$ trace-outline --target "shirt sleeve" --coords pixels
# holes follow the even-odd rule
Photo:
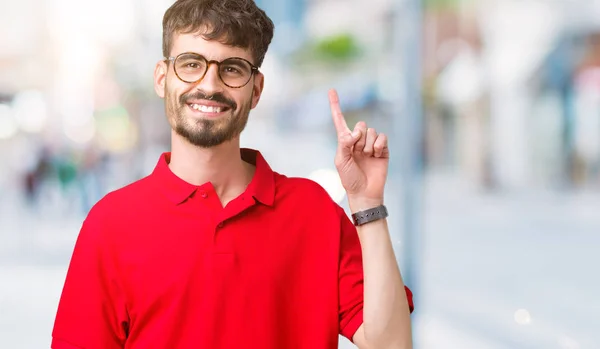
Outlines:
[[[76,242],[60,299],[53,329],[51,348],[56,349],[120,349],[124,347],[127,335],[128,317],[123,293],[118,283],[111,253],[106,235],[102,228],[102,220],[96,206],[90,213],[84,222]]]
[[[346,214],[340,206],[338,212],[341,221],[340,226],[339,277],[339,322],[340,334],[351,341],[355,333],[363,322],[363,276],[362,253],[358,236],[356,229]]]
[[[352,341],[354,335],[363,322],[363,309],[364,293],[362,253],[360,242],[356,228],[342,209],[340,207],[341,225],[340,250],[339,277],[339,298],[340,302],[339,306],[340,334]],[[405,286],[406,296],[411,314],[414,310],[413,295],[410,289]]]
[[[408,304],[410,311],[411,314],[414,310],[413,294],[411,290],[406,286],[405,285],[405,289],[407,297]]]

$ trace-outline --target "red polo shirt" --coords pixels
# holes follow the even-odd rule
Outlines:
[[[53,332],[52,349],[128,349],[245,348],[270,349],[292,348],[321,349],[337,348],[339,333],[350,339],[362,323],[363,281],[360,243],[356,231],[345,213],[320,186],[306,179],[290,178],[273,172],[258,151],[244,149],[241,154],[245,160],[256,165],[255,175],[246,191],[223,208],[210,182],[196,187],[175,176],[168,167],[170,153],[163,154],[151,175],[109,194],[94,206],[84,223],[75,247],[58,309]]]

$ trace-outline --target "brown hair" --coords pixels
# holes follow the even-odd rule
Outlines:
[[[165,13],[163,20],[163,56],[168,57],[172,48],[174,33],[193,33],[203,30],[202,36],[208,40],[218,40],[224,44],[251,50],[255,65],[260,67],[273,37],[274,24],[264,11],[257,7],[253,0],[177,0]]]

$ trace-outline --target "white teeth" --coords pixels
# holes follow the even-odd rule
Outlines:
[[[220,113],[222,110],[222,108],[220,107],[209,106],[194,104],[191,105],[192,108],[205,113]]]

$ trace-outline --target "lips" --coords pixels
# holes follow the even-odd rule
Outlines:
[[[219,114],[231,110],[235,110],[237,107],[236,103],[232,100],[228,98],[223,94],[219,92],[214,93],[210,95],[205,93],[202,91],[195,91],[192,93],[184,94],[179,97],[181,103],[187,105],[194,113],[211,114]]]
[[[219,118],[227,114],[232,108],[225,104],[219,103],[213,101],[197,100],[192,100],[186,104],[190,111],[192,116],[199,118]]]
[[[226,111],[230,109],[228,106],[216,105],[208,105],[197,103],[189,103],[188,106],[193,109],[199,111],[203,113],[220,113]]]
[[[237,104],[232,100],[228,98],[223,94],[218,92],[209,95],[201,91],[195,91],[192,93],[184,94],[179,97],[180,103],[183,105],[187,105],[193,115],[200,117],[219,117],[228,111],[237,109]]]

